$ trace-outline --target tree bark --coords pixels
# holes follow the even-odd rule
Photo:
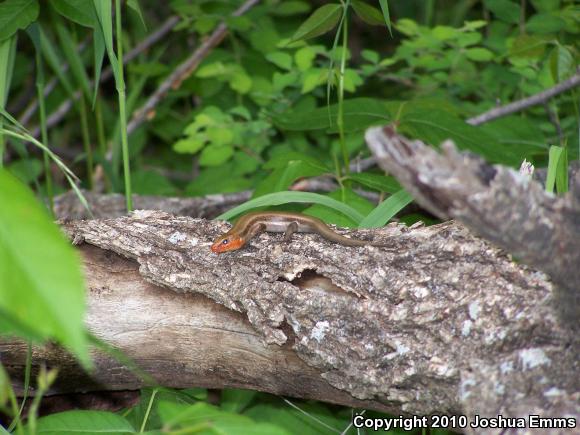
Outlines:
[[[488,411],[481,380],[489,377],[502,400],[494,402],[496,412],[516,416],[533,409],[542,415],[580,415],[578,402],[577,353],[568,330],[559,323],[552,301],[553,288],[545,275],[515,262],[504,253],[453,221],[428,227],[391,224],[381,229],[352,232],[348,236],[384,243],[386,247],[345,247],[327,242],[316,235],[298,234],[289,244],[282,243],[280,235],[262,234],[242,250],[217,256],[208,250],[212,240],[229,226],[223,223],[170,215],[162,212],[140,211],[124,218],[62,222],[63,229],[82,252],[89,290],[88,328],[105,342],[117,347],[161,384],[176,387],[239,387],[407,414],[480,414]],[[90,378],[54,345],[35,349],[35,363],[44,360],[61,367],[60,381],[52,392],[139,388],[145,383],[112,357],[98,352],[95,371]],[[3,361],[15,379],[23,374],[24,345],[3,340],[0,345]]]

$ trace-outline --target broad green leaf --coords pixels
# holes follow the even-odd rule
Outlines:
[[[302,161],[298,160],[297,161],[289,162],[285,167],[277,168],[256,186],[253,197],[258,197],[269,193],[287,190],[298,179],[317,176],[325,172]]]
[[[319,194],[308,192],[303,192],[285,191],[268,194],[248,201],[220,215],[216,219],[228,220],[242,213],[258,207],[271,206],[292,203],[311,203],[324,205],[339,211],[358,223],[365,217],[351,207],[343,203]]]
[[[388,4],[388,0],[379,0],[379,3],[381,7],[381,12],[382,10],[384,20],[391,36],[392,38],[392,32],[390,16],[389,8]]]
[[[542,14],[537,14],[533,16],[527,21],[526,26],[526,30],[531,33],[543,34],[547,34],[556,33],[563,29],[565,25],[565,21],[559,17],[548,13],[544,13]]]
[[[359,18],[368,24],[373,25],[382,25],[386,23],[381,12],[376,8],[368,4],[361,0],[352,0],[351,5]]]
[[[219,146],[211,144],[204,148],[200,155],[199,162],[201,166],[216,166],[220,165],[225,162],[231,158],[234,152],[233,147],[229,146]]]
[[[55,8],[56,11],[68,19],[86,27],[94,28],[99,24],[94,9],[92,0],[51,0],[50,5]]]
[[[303,40],[321,35],[333,29],[338,23],[342,14],[342,5],[333,3],[335,4],[327,4],[322,6],[313,12],[311,16],[301,25],[292,37],[292,41]]]
[[[57,226],[53,224],[30,190],[5,171],[0,170],[0,252],[0,309],[8,313],[17,321],[34,330],[45,339],[51,338],[56,339],[76,354],[83,363],[88,364],[89,360],[83,318],[85,308],[84,295],[84,285],[78,257]]]
[[[536,10],[540,12],[548,12],[555,11],[560,7],[561,1],[562,0],[531,0],[531,2]]]
[[[481,62],[488,62],[494,58],[494,53],[486,48],[475,47],[477,48],[469,48],[465,50],[466,56],[471,60]]]
[[[37,19],[39,12],[39,5],[37,0],[6,0],[0,3],[0,41],[4,40],[10,37],[20,29],[24,29],[31,23]]]
[[[553,81],[555,82],[563,81],[575,73],[575,66],[574,57],[571,51],[566,46],[557,45],[553,50],[550,56],[550,67]]]
[[[269,12],[273,15],[284,16],[288,16],[306,13],[311,9],[311,4],[307,1],[302,1],[286,0],[278,4]]]
[[[564,147],[563,148],[558,162],[558,166],[556,172],[556,186],[558,194],[563,194],[569,191],[568,184],[568,149]]]
[[[382,192],[394,193],[399,191],[401,187],[397,180],[393,177],[384,175],[366,172],[360,173],[349,173],[348,178],[360,184],[375,190]]]
[[[278,52],[269,53],[265,56],[267,60],[273,63],[280,68],[287,70],[291,70],[293,61],[291,55],[285,52],[276,51]]]
[[[460,149],[472,151],[483,156],[489,161],[503,163],[516,167],[522,159],[510,149],[502,145],[492,136],[486,133],[483,129],[469,125],[462,120],[444,111],[430,111],[418,110],[404,113],[400,120],[400,130],[431,145],[438,147],[445,139],[452,139]]]
[[[328,72],[326,69],[313,68],[308,70],[303,74],[302,81],[302,86],[301,93],[304,94],[309,93],[317,87],[325,83]]]
[[[419,34],[419,26],[414,20],[406,18],[402,18],[396,21],[395,27],[397,30],[407,36],[411,37],[415,36]]]
[[[21,182],[25,184],[29,184],[33,182],[39,178],[43,171],[43,167],[41,161],[38,159],[34,159],[27,158],[23,159],[20,159],[13,162],[6,167],[11,174],[18,178]]]
[[[133,193],[143,195],[175,196],[177,192],[177,188],[170,183],[164,176],[155,171],[149,170],[137,170],[131,174]]]
[[[98,411],[73,410],[52,414],[38,419],[37,424],[37,434],[41,435],[90,434],[101,434],[101,433],[122,435],[135,433],[134,429],[125,418],[112,412]]]
[[[356,98],[344,100],[344,129],[345,133],[357,131],[361,131],[372,125],[389,123],[392,119],[387,110],[387,107],[383,101],[369,98]],[[284,113],[273,117],[273,122],[280,128],[287,130],[296,130],[298,131],[336,128],[336,122],[338,107],[337,103],[328,107],[326,106],[317,108],[311,111],[301,112],[294,112]]]
[[[413,197],[408,192],[402,189],[382,202],[369,214],[359,223],[359,228],[376,228],[384,226],[388,221],[413,200]]]
[[[515,38],[510,48],[509,52],[510,58],[539,59],[544,53],[547,42],[544,38],[538,36],[522,34]]]
[[[229,84],[231,88],[241,94],[247,94],[252,88],[252,80],[245,72],[241,71],[235,71],[231,76],[229,80]]]
[[[519,4],[514,2],[510,0],[484,0],[484,3],[487,8],[496,15],[498,19],[506,22],[515,24],[519,22],[520,16],[520,9]]]
[[[303,47],[296,51],[295,55],[294,55],[297,67],[301,71],[306,71],[312,67],[317,52],[313,47],[307,46]]]
[[[537,124],[533,122],[529,119],[514,115],[501,118],[488,122],[478,127],[490,135],[495,137],[498,142],[518,155],[521,159],[526,158],[530,161],[536,155],[548,154],[548,146],[544,134]]]

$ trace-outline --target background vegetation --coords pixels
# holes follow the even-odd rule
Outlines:
[[[90,335],[83,329],[84,293],[78,258],[50,219],[55,196],[72,188],[83,198],[79,189],[126,193],[128,210],[132,208],[131,194],[185,196],[248,191],[262,202],[315,215],[340,226],[381,227],[398,212],[400,222],[433,221],[430,216],[404,211],[411,198],[393,179],[368,163],[363,134],[367,126],[394,123],[401,133],[437,146],[450,137],[462,149],[480,154],[489,161],[518,168],[525,158],[537,167],[549,166],[546,190],[567,191],[567,165],[580,154],[578,96],[575,89],[527,109],[483,123],[475,117],[493,108],[549,89],[577,74],[580,10],[573,0],[404,0],[278,1],[173,0],[168,2],[91,0],[5,0],[0,2],[0,319],[0,332],[37,342],[56,339],[90,369],[88,350]],[[0,365],[0,409],[8,418],[1,432],[62,433],[63,427],[129,433],[162,429],[168,433],[291,433],[299,426],[303,433],[339,433],[348,426],[352,411],[315,403],[300,403],[301,411],[277,398],[253,392],[224,391],[216,405],[208,404],[206,390],[144,389],[141,404],[124,412],[74,411],[36,418],[41,398],[57,374],[45,369],[35,380],[38,390],[25,416]],[[300,179],[303,190],[319,190],[318,194],[287,191]],[[317,189],[313,179],[326,176]]]

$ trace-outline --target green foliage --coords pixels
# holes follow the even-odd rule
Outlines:
[[[397,131],[436,147],[449,138],[461,149],[479,154],[491,162],[517,167],[525,157],[537,167],[548,165],[547,191],[567,192],[567,165],[579,156],[578,93],[574,89],[549,101],[550,118],[542,105],[476,127],[465,121],[490,109],[551,88],[577,73],[579,23],[577,6],[570,0],[491,0],[449,3],[449,7],[433,8],[433,2],[351,0],[322,2],[266,0],[238,17],[230,15],[243,3],[239,0],[170,1],[162,9],[142,1],[117,2],[113,29],[113,2],[102,0],[5,0],[0,3],[0,139],[0,162],[12,175],[0,173],[0,211],[0,329],[38,340],[57,339],[86,360],[86,345],[82,328],[82,287],[77,260],[31,195],[14,178],[35,188],[39,197],[51,190],[49,178],[55,164],[78,193],[75,175],[50,149],[53,143],[72,156],[68,162],[88,187],[94,171],[105,190],[134,192],[146,195],[194,196],[252,190],[253,199],[221,216],[226,219],[253,208],[274,206],[297,210],[343,226],[380,227],[398,213],[400,221],[409,224],[421,220],[432,223],[427,215],[400,213],[412,199],[392,177],[375,168],[354,172],[347,164],[369,156],[363,131],[370,126],[392,124]],[[144,390],[142,403],[122,416],[108,413],[76,412],[39,418],[36,429],[57,433],[67,426],[77,432],[99,430],[121,433],[161,429],[207,433],[294,433],[297,426],[305,433],[333,432],[289,406],[271,405],[260,394],[226,390],[219,408],[202,402],[204,391]],[[56,89],[39,103],[43,122],[79,90],[84,98],[74,105],[78,113],[44,131],[42,142],[32,138],[5,109],[22,111],[33,64],[37,68],[37,94],[56,76]],[[147,115],[148,121],[127,137],[125,120],[204,42],[223,20],[230,32],[189,74],[182,74]],[[180,22],[158,42],[132,59],[124,73],[121,53],[143,41],[147,32],[166,19],[163,13],[178,15]],[[343,430],[350,420],[320,404],[303,404],[309,413],[336,430]],[[118,94],[114,99],[111,85],[90,87],[89,74],[99,84],[106,51]],[[306,185],[316,176],[333,185],[320,193],[291,191],[297,184]],[[47,154],[45,167],[22,143],[30,142]],[[16,35],[25,28],[34,42],[29,41]],[[64,190],[65,184],[56,177],[55,190]],[[125,188],[120,177],[121,160],[125,170]],[[92,96],[94,113],[84,103]],[[98,135],[98,151],[89,147]],[[121,4],[130,12],[121,18]],[[97,168],[90,164],[92,151]],[[125,81],[130,95],[125,99]]]
[[[28,189],[5,171],[0,170],[0,201],[3,205],[0,209],[0,310],[9,328],[4,323],[1,333],[15,334],[34,340],[56,339],[77,355],[84,363],[88,365],[88,352],[83,322],[84,308],[84,287],[80,269],[80,263],[76,253],[63,236],[58,227],[54,225]]]

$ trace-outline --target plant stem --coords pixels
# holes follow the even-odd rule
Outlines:
[[[81,129],[83,144],[86,156],[86,165],[87,179],[88,189],[91,190],[93,189],[93,159],[91,146],[86,103],[86,98],[82,93],[79,99],[79,110],[81,122]]]
[[[345,71],[347,50],[348,34],[348,20],[346,15],[348,12],[349,1],[348,0],[344,10],[344,21],[342,31],[343,40],[342,43],[341,59],[339,76],[338,91],[338,105],[337,124],[339,131],[339,137],[340,145],[343,157],[343,161],[345,168],[345,173],[349,174],[349,162],[348,151],[346,145],[344,130],[344,77]]]
[[[115,18],[116,24],[117,55],[119,67],[119,72],[117,85],[117,89],[119,101],[119,112],[121,127],[121,136],[123,160],[126,204],[127,212],[131,212],[133,208],[132,205],[132,197],[130,171],[128,144],[126,112],[126,100],[124,76],[123,57],[122,35],[121,14],[121,0],[115,0],[116,14]]]
[[[37,76],[37,81],[36,85],[38,97],[41,134],[41,139],[44,145],[48,147],[48,137],[46,117],[46,111],[44,95],[44,76],[42,72],[42,60],[40,52],[36,51],[36,64],[38,69]],[[44,166],[46,190],[49,203],[49,209],[52,216],[54,217],[54,198],[49,155],[46,151],[43,151]]]

